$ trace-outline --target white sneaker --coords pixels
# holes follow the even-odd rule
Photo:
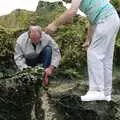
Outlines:
[[[105,96],[105,100],[109,102],[111,101],[111,95],[107,95],[109,96]]]
[[[105,97],[104,92],[92,91],[88,91],[86,95],[82,96],[81,97],[81,101],[92,101],[101,100],[105,100]]]

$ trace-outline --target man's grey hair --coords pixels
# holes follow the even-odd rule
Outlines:
[[[37,30],[37,31],[41,32],[42,29],[41,28],[39,25],[31,25],[29,28],[29,32],[33,29]]]

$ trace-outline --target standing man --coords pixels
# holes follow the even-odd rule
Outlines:
[[[118,32],[120,24],[120,20],[117,13],[115,9],[110,3],[108,0],[72,0],[72,4],[71,8],[67,10],[58,18],[50,24],[48,26],[46,29],[47,32],[55,32],[60,25],[70,23],[72,20],[72,18],[76,13],[79,7],[80,9],[80,10],[86,14],[90,24],[88,31],[87,39],[84,45],[82,46],[87,47],[87,61],[88,65],[89,81],[89,89],[86,95],[82,96],[81,95],[81,100],[84,101],[104,100],[110,101],[111,99],[112,85],[112,73],[113,55],[115,42],[116,36]]]
[[[49,76],[53,73],[54,69],[58,67],[61,58],[60,51],[56,42],[47,34],[43,32],[42,31],[40,26],[34,25],[35,26],[30,26],[29,30],[21,35],[19,37],[16,42],[15,50],[14,59],[18,68],[21,70],[28,67],[29,66],[33,67],[38,65],[41,64],[42,64],[45,69],[45,73]]]

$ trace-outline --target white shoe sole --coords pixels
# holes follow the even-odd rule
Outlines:
[[[109,102],[111,101],[111,96],[105,96],[105,100]]]
[[[104,96],[100,97],[97,97],[85,98],[85,96],[81,96],[81,101],[96,101],[100,100],[98,101],[105,100],[105,97]],[[107,100],[107,99],[106,98],[106,100]]]
[[[112,101],[111,100],[111,97],[107,97],[97,98],[98,99],[94,98],[85,98],[85,96],[81,96],[81,101],[100,101],[104,100],[108,102]]]

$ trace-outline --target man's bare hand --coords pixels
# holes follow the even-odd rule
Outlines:
[[[51,66],[45,69],[45,74],[46,72],[47,76],[51,76],[54,71],[54,68],[55,67]]]
[[[57,27],[54,22],[50,24],[44,29],[45,32],[51,35],[55,33],[57,29]]]
[[[87,50],[90,44],[90,41],[86,40],[83,45],[82,44],[83,49]]]

